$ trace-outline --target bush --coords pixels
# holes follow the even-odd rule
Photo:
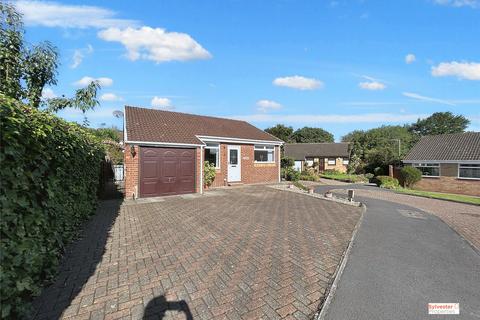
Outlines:
[[[399,187],[399,181],[395,178],[388,176],[377,176],[376,178],[376,182],[377,186],[382,187],[380,188],[394,189]]]
[[[365,175],[364,173],[365,178],[369,180],[367,181],[372,181],[373,177],[374,179],[374,174],[370,173],[366,173]]]
[[[374,170],[374,175],[377,176],[381,176],[385,175],[385,171],[383,167],[376,167]]]
[[[295,162],[296,161],[292,158],[288,157],[284,157],[282,158],[281,159],[281,168],[289,168],[294,166]]]
[[[312,172],[312,170],[305,170],[303,171],[302,171],[299,178],[300,180],[311,181],[319,181],[319,176]]]
[[[298,171],[292,168],[285,168],[284,171],[285,175],[285,179],[288,181],[298,181],[300,178],[301,173]]]
[[[0,204],[2,211],[0,222],[1,239],[0,244],[1,259],[0,276],[0,291],[2,310],[2,318],[21,318],[27,316],[29,300],[40,292],[42,285],[54,276],[64,247],[75,237],[81,225],[96,209],[101,164],[105,156],[102,146],[83,128],[78,125],[67,122],[51,114],[24,105],[0,94],[0,164]]]
[[[422,174],[420,170],[414,167],[410,166],[405,166],[407,167],[402,168],[400,172],[400,176],[402,183],[403,187],[411,187],[416,183],[421,180],[422,176]]]
[[[215,178],[216,174],[216,170],[215,165],[209,162],[210,161],[205,161],[204,164],[204,185],[208,187],[211,186]]]

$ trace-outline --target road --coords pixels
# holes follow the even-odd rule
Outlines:
[[[334,320],[363,319],[367,320],[384,319],[480,319],[480,255],[473,247],[451,228],[437,217],[410,206],[371,198],[357,198],[367,205],[367,210],[352,246],[345,268],[339,279],[338,286],[329,305],[325,307],[324,319]],[[427,303],[460,303],[460,315],[428,315]],[[330,189],[365,188],[369,187],[354,185],[337,186],[317,186],[316,192],[323,193]]]

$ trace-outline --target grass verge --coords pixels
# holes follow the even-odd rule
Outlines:
[[[467,195],[450,194],[434,192],[425,191],[409,189],[401,188],[393,190],[396,192],[412,195],[430,198],[437,199],[446,200],[469,204],[480,205],[480,197],[469,196]]]

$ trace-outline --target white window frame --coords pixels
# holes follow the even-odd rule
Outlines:
[[[209,143],[211,142],[207,143],[206,144],[204,148],[205,150],[208,149],[217,149],[218,151],[216,155],[216,161],[217,163],[215,167],[216,169],[220,169],[220,158],[221,160],[220,153],[220,144],[218,143]]]
[[[257,163],[263,163],[261,164],[270,163],[276,163],[275,160],[276,153],[275,146],[273,145],[254,145],[254,162]],[[270,151],[270,149],[273,153],[273,161],[257,161],[255,158],[255,152],[256,150],[263,151]],[[267,157],[268,159],[268,156]]]
[[[336,165],[336,160],[338,159],[330,157],[328,158],[327,159],[327,165]],[[333,163],[331,163],[331,159],[333,159]]]
[[[412,166],[420,170],[419,168],[426,167],[438,168],[438,175],[423,175],[422,173],[422,177],[431,178],[437,178],[441,177],[441,168],[440,163],[434,162],[418,162],[416,163],[412,163]]]
[[[349,158],[342,158],[342,161],[343,165],[349,165]]]
[[[457,165],[457,177],[458,179],[475,180],[480,180],[480,178],[465,177],[461,177],[460,174],[460,170],[463,164],[464,165],[472,165],[472,163],[460,163],[458,164]],[[478,170],[480,170],[480,164],[473,163],[473,165],[479,165]],[[466,168],[472,168],[470,167],[463,167]]]

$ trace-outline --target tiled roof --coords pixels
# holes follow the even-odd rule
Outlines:
[[[407,161],[441,161],[452,160],[456,161],[469,160],[480,160],[480,132],[466,132],[468,133],[448,134],[422,137],[420,141],[412,148],[404,160]]]
[[[284,148],[285,156],[293,158],[296,160],[303,160],[307,157],[349,157],[348,143],[299,143],[297,144],[285,144]]]
[[[194,144],[203,144],[196,136],[210,136],[253,140],[283,142],[281,140],[263,131],[244,121],[174,112],[127,106],[125,108],[125,123],[128,141],[156,142],[169,143]]]

